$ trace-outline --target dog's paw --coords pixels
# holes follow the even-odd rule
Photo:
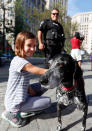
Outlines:
[[[86,127],[81,127],[81,131],[86,131],[85,128]]]
[[[62,131],[62,125],[63,124],[59,123],[58,122],[57,129],[56,131]]]

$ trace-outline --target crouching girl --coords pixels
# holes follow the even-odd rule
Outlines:
[[[5,106],[5,110],[2,114],[2,118],[5,120],[6,120],[12,125],[15,127],[20,127],[25,125],[26,121],[25,117],[31,116],[32,112],[36,112],[36,113],[45,109],[49,107],[51,103],[51,99],[49,97],[41,96],[42,92],[42,89],[39,83],[34,84],[30,85],[30,73],[34,74],[38,74],[40,75],[44,74],[47,70],[47,69],[42,68],[32,65],[28,60],[29,57],[32,57],[36,49],[36,39],[34,34],[30,32],[24,31],[25,32],[21,32],[17,35],[15,45],[15,55],[16,55],[11,62],[9,70],[9,76],[8,81],[7,88],[5,96],[5,103],[4,101]]]

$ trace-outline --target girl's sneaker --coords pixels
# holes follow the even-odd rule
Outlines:
[[[37,115],[41,113],[43,111],[36,111],[32,112],[26,112],[28,113],[24,112],[21,112],[20,115],[22,118],[27,118],[28,117]]]
[[[17,128],[24,126],[26,124],[26,120],[21,118],[20,113],[14,114],[16,113],[10,112],[5,111],[4,113],[3,111],[1,118],[7,121],[14,127],[19,127]]]

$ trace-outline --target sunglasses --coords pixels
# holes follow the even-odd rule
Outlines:
[[[53,13],[51,14],[59,16],[59,13]]]

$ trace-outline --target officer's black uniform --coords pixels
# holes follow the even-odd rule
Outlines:
[[[62,25],[58,22],[55,22],[50,19],[47,19],[41,22],[39,30],[42,32],[44,38],[45,50],[45,54],[48,59],[49,60],[55,56],[57,54],[61,53],[61,49],[64,47],[64,43],[65,39],[64,32]]]

